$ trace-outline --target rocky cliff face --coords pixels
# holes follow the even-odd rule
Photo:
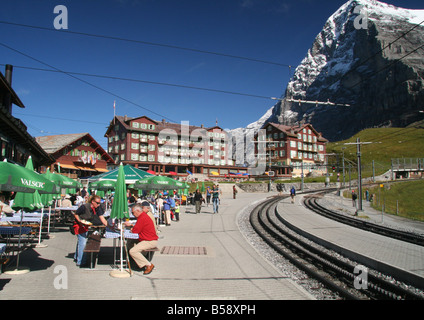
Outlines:
[[[251,124],[244,132],[270,121],[291,124],[301,121],[309,122],[330,141],[345,139],[365,128],[387,126],[405,126],[423,117],[418,111],[424,108],[424,23],[418,26],[424,19],[424,10],[411,10],[399,8],[374,0],[350,0],[329,18],[302,62],[297,68],[285,91],[284,99],[271,108],[260,120]],[[324,102],[328,101],[338,104],[350,104],[346,107],[324,104],[290,102],[290,99]]]

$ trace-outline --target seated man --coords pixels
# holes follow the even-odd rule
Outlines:
[[[148,214],[150,208],[150,204],[146,201],[144,201],[140,204],[136,204],[132,207],[132,211],[133,215],[137,218],[137,222],[131,230],[132,233],[137,233],[139,236],[139,242],[134,245],[129,251],[130,255],[134,260],[137,264],[139,268],[145,267],[144,274],[146,275],[151,273],[154,267],[154,265],[148,261],[142,253],[145,250],[152,249],[156,247],[158,242],[158,238],[154,222]],[[130,221],[126,221],[124,224],[127,226],[131,226],[132,225]]]

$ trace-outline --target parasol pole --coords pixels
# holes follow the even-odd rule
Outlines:
[[[35,246],[38,248],[48,247],[47,246],[46,244],[43,244],[42,246],[41,241],[42,227],[44,215],[44,206],[41,210],[41,216],[39,232],[39,237],[38,244]]]
[[[120,240],[120,271],[123,272],[123,241],[123,225],[122,220],[121,218],[120,225],[120,231],[121,235]]]
[[[16,265],[16,269],[4,272],[6,274],[24,274],[30,271],[28,270],[30,269],[19,269],[19,264],[20,250],[21,236],[22,232],[23,216],[23,211],[21,208],[20,213],[21,211],[21,216],[19,232],[18,247],[17,261]]]

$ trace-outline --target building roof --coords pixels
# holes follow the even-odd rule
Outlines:
[[[303,130],[305,128],[309,128],[314,132],[317,137],[317,141],[326,143],[329,141],[323,137],[321,133],[317,132],[311,124],[296,125],[292,126],[284,125],[276,123],[267,123],[261,128],[264,128],[270,125],[285,133],[287,136],[296,137],[297,139],[297,134]]]
[[[106,137],[113,127],[113,125],[118,123],[122,124],[127,131],[153,132],[158,133],[165,129],[174,130],[179,136],[183,133],[182,131],[187,129],[180,123],[175,123],[164,121],[166,120],[158,121],[154,120],[145,116],[135,118],[124,116],[115,116],[113,121],[112,119],[109,126],[105,134]],[[152,122],[154,122],[156,126],[154,130],[138,129],[130,126],[130,122],[133,120],[139,119],[141,118],[145,118]],[[225,131],[218,126],[208,127],[189,125],[188,128],[190,133],[196,130],[203,130],[210,131],[214,129],[219,129]]]
[[[11,95],[11,102],[19,107],[24,108],[26,107],[24,105],[16,93],[13,89],[9,84],[3,74],[0,71],[0,91],[8,91]],[[1,105],[1,101],[0,103]]]
[[[53,154],[59,151],[84,137],[86,137],[95,144],[94,149],[98,150],[101,155],[104,156],[106,161],[114,163],[113,159],[111,157],[97,142],[89,133],[77,133],[75,134],[64,134],[60,135],[44,136],[36,137],[36,140],[45,151],[49,154]]]
[[[40,144],[47,153],[52,154],[60,150],[78,140],[88,134],[89,133],[80,133],[78,134],[66,134],[58,135],[44,136],[36,137],[37,142]]]

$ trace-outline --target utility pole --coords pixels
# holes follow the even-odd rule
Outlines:
[[[360,142],[360,138],[357,138],[357,139],[356,143],[345,143],[345,145],[355,145],[357,146],[357,150],[358,172],[358,211],[362,211],[363,210],[362,203],[362,181],[361,162],[361,145],[364,144],[370,144],[373,142]]]

